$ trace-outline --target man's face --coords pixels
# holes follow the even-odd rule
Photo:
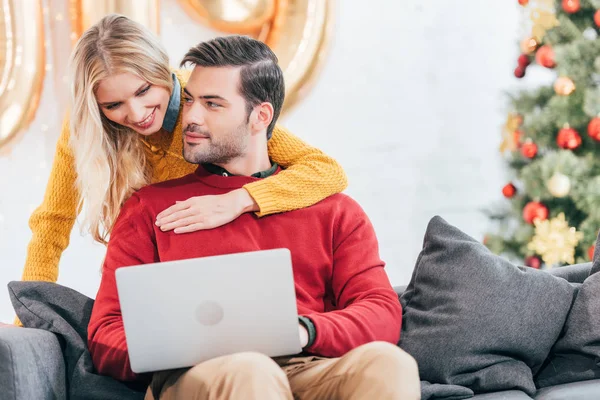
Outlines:
[[[188,162],[197,164],[204,163],[224,164],[234,159],[245,155],[250,135],[245,99],[239,94],[238,87],[240,78],[239,73],[239,68],[229,67],[201,67],[196,65],[184,90],[184,105],[182,114],[183,136],[183,155]]]

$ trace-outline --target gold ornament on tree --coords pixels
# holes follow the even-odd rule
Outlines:
[[[524,39],[523,39],[520,44],[521,51],[525,54],[532,54],[537,48],[539,44],[535,37],[529,37]]]
[[[42,5],[40,0],[2,0],[0,5],[0,150],[9,143],[14,141],[19,133],[23,132],[33,119],[40,100],[45,72],[44,30],[42,15]]]
[[[562,76],[564,77],[558,77],[554,84],[554,88],[555,92],[559,95],[566,96],[570,95],[576,88],[575,84],[570,78]]]
[[[554,197],[561,198],[566,196],[569,194],[571,187],[571,182],[569,177],[563,174],[556,172],[548,181],[546,184],[548,190]]]
[[[532,1],[529,7],[530,11],[530,15],[529,16],[532,23],[532,37],[536,39],[538,43],[541,42],[547,31],[559,25],[560,23],[556,16],[554,5],[554,0],[535,0],[537,1]]]
[[[509,114],[505,123],[502,130],[502,141],[500,147],[500,152],[503,153],[508,150],[512,152],[517,150],[519,145],[520,136],[519,134],[515,134],[522,123],[522,117],[515,113],[509,113]]]
[[[560,213],[557,217],[549,220],[537,220],[534,222],[535,228],[535,233],[531,241],[528,245],[528,249],[540,255],[547,266],[551,267],[560,263],[574,264],[574,259],[575,249],[579,242],[583,237],[583,233],[577,232],[576,228],[568,226],[564,213]]]

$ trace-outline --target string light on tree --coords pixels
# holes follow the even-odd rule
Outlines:
[[[547,181],[546,186],[548,190],[554,197],[558,198],[562,198],[568,195],[570,191],[571,187],[571,182],[569,177],[559,172],[555,172],[551,178]]]

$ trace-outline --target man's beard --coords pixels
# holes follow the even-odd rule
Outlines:
[[[193,144],[187,143],[185,139],[185,130],[183,140],[183,155],[186,161],[195,164],[225,164],[234,159],[245,155],[248,145],[249,131],[246,123],[241,123],[238,127],[217,139],[215,139],[211,133],[205,130],[201,130],[198,126],[192,126],[191,130],[208,136],[208,139],[204,139],[207,143]]]

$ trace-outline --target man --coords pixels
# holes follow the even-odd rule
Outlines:
[[[115,281],[115,269],[125,266],[275,248],[289,248],[292,255],[301,341],[305,354],[273,360],[261,354],[249,352],[220,357],[187,369],[155,374],[146,399],[214,399],[326,399],[416,399],[420,398],[418,371],[414,360],[396,346],[401,329],[401,307],[384,270],[384,263],[379,259],[377,239],[368,218],[358,204],[345,195],[335,195],[309,208],[262,218],[247,213],[221,228],[181,235],[163,231],[166,221],[159,228],[155,222],[157,213],[179,200],[201,195],[221,194],[276,173],[280,169],[268,159],[267,143],[284,101],[283,75],[271,50],[261,42],[240,36],[233,36],[202,43],[188,52],[182,63],[195,65],[186,87],[183,115],[185,160],[200,165],[195,173],[179,179],[149,186],[135,193],[126,203],[113,230],[105,261],[102,279],[89,326],[89,348],[99,373],[130,381],[140,379],[130,369]],[[185,216],[189,210],[181,209],[178,213]]]

